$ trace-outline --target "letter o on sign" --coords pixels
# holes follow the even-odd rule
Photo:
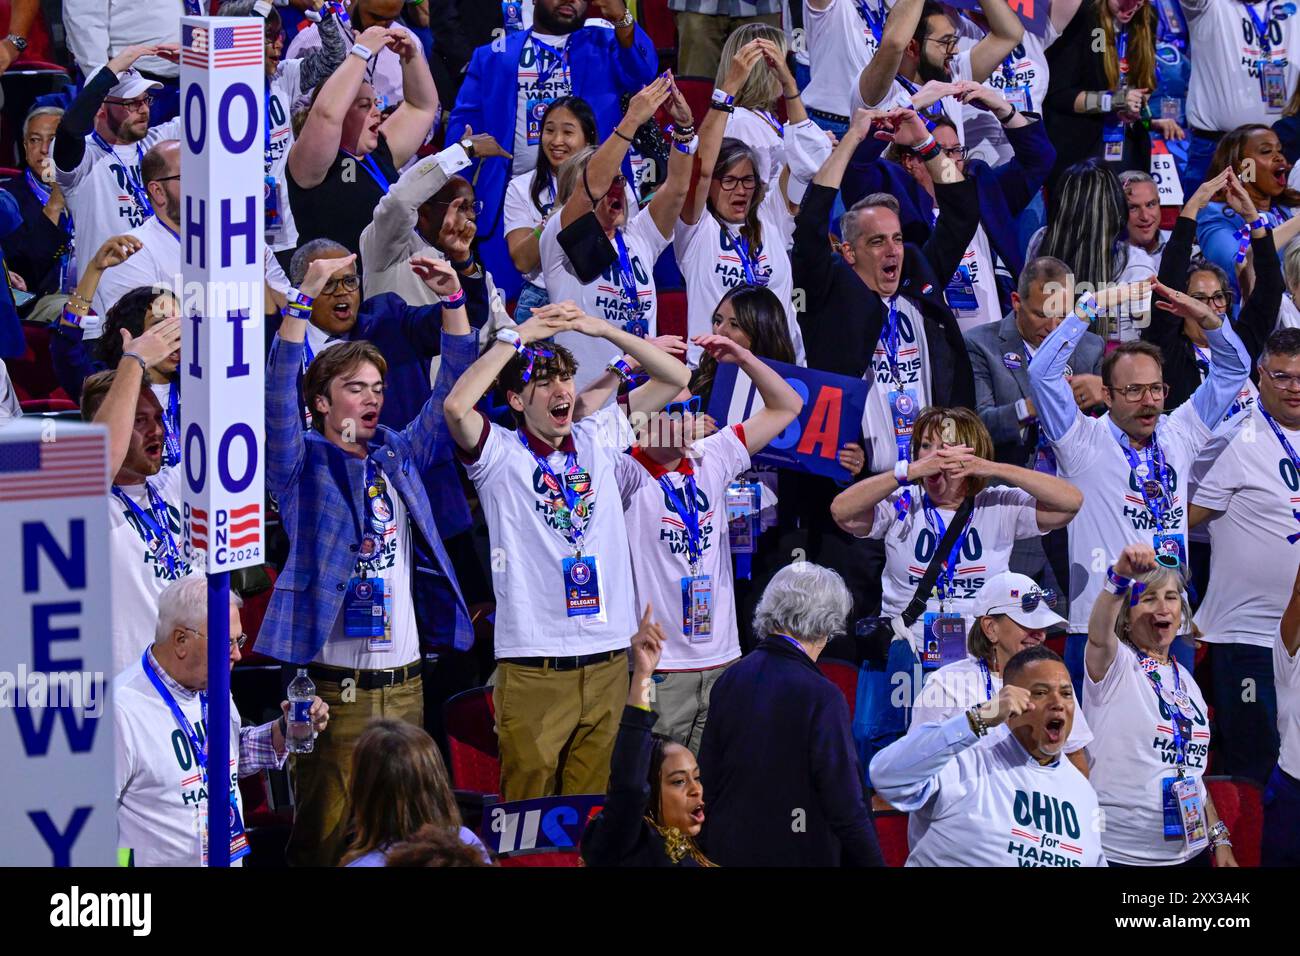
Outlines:
[[[191,423],[186,431],[183,457],[186,477],[189,488],[195,493],[201,493],[204,488],[207,470],[205,437],[198,423]]]
[[[233,494],[241,492],[251,484],[256,473],[258,462],[258,450],[256,438],[251,427],[243,423],[238,423],[231,426],[223,435],[219,446],[217,461],[221,483],[224,489]],[[245,465],[243,474],[236,479],[231,474],[229,468],[231,446],[236,439],[241,440],[245,450]]]
[[[202,88],[197,84],[192,84],[187,88],[184,109],[184,133],[189,151],[194,154],[201,153],[206,142],[206,125],[207,121],[206,104]]]
[[[218,113],[219,130],[222,143],[225,149],[234,154],[242,153],[249,148],[257,134],[261,131],[256,100],[252,91],[246,84],[241,83],[230,86],[222,97]],[[233,133],[232,124],[234,119],[233,102],[237,99],[243,100],[244,106],[243,113],[246,124],[244,131],[236,138]]]

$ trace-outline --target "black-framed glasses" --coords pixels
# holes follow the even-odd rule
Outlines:
[[[725,191],[732,191],[738,188],[743,188],[746,190],[755,190],[758,180],[756,175],[750,174],[745,176],[738,176],[726,175],[718,177],[721,189]]]
[[[147,181],[150,182],[163,182],[175,180],[179,180],[182,176],[179,174],[169,176],[157,177]]]
[[[959,39],[955,34],[950,36],[937,38],[933,37],[927,37],[924,42],[933,43],[941,47],[947,53],[951,53],[955,51],[959,43]]]
[[[322,293],[331,295],[336,293],[341,289],[347,292],[353,292],[359,289],[361,284],[361,277],[355,274],[340,276],[335,276],[326,281],[322,288]]]
[[[1166,398],[1170,388],[1169,384],[1162,383],[1138,384],[1132,384],[1121,387],[1106,386],[1112,393],[1122,395],[1128,402],[1137,402],[1148,396],[1153,400]]]
[[[942,153],[949,158],[955,161],[964,161],[967,157],[970,150],[966,147],[962,146],[942,147]]]
[[[701,410],[701,399],[699,395],[694,395],[684,401],[675,401],[667,403],[664,408],[664,413],[670,416],[674,415],[683,416],[688,412],[694,415],[698,415]]]
[[[104,103],[110,105],[117,106],[132,112],[148,111],[151,107],[154,99],[152,95],[147,94],[130,100],[114,99],[105,98]]]
[[[1191,294],[1190,297],[1200,303],[1210,305],[1219,310],[1225,310],[1230,306],[1233,301],[1233,296],[1230,291],[1222,290],[1209,295],[1201,294]]]
[[[1011,603],[994,606],[989,609],[990,614],[1006,613],[1017,608],[1026,613],[1032,613],[1040,604],[1044,604],[1049,608],[1055,608],[1057,601],[1057,595],[1054,590],[1035,587],[1022,595],[1018,603]]]
[[[480,199],[475,199],[467,202],[463,202],[459,208],[462,213],[472,220],[476,220],[482,214],[484,207],[484,202]],[[430,203],[435,206],[449,207],[457,200],[454,199],[450,200],[438,200]]]

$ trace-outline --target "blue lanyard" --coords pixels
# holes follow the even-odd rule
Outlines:
[[[577,555],[581,556],[584,530],[579,521],[577,509],[580,499],[579,493],[570,487],[567,482],[557,476],[546,458],[534,452],[522,430],[516,433],[521,443],[537,463],[542,472],[547,485],[553,494],[558,492],[562,497],[567,511],[567,520],[568,530],[562,532]],[[566,458],[565,468],[566,476],[571,475],[579,470],[576,454],[570,451]]]
[[[917,111],[923,116],[946,115],[946,111],[942,104],[942,100],[938,100],[929,107]],[[896,80],[902,85],[909,95],[915,95],[918,91],[918,87],[900,74],[896,74]]]
[[[1147,474],[1138,476],[1140,480],[1139,486],[1145,506],[1155,520],[1157,533],[1165,532],[1164,522],[1165,502],[1173,503],[1170,499],[1171,490],[1168,486],[1168,470],[1163,452],[1160,448],[1154,432],[1149,443],[1141,459],[1135,451],[1118,439],[1117,443],[1125,455],[1132,470],[1136,471],[1140,462],[1145,462],[1148,470]],[[1157,485],[1160,492],[1159,496],[1153,493],[1152,485]]]
[[[1013,55],[1008,55],[1001,64],[1001,72],[1008,88],[1014,86],[1015,72],[1013,65],[1014,59]]]
[[[1262,21],[1255,12],[1253,4],[1249,3],[1244,4],[1250,16],[1260,41],[1261,52],[1264,58],[1270,58],[1271,48],[1268,33],[1273,18],[1271,0],[1266,5],[1265,16]]]
[[[169,387],[169,392],[167,408],[163,418],[167,464],[174,465],[180,460],[181,454],[180,441],[179,388],[177,382],[172,382]]]
[[[965,525],[955,540],[938,578],[941,599],[952,592],[951,583],[955,575],[956,564],[961,550],[970,531],[976,509],[972,508]],[[936,533],[936,546],[946,533],[946,525],[937,509],[933,505],[927,493],[922,493],[922,503],[927,524]]]
[[[569,72],[568,65],[568,48],[567,43],[563,51],[558,50],[537,38],[530,29],[529,38],[536,52],[537,84],[539,91],[547,84],[556,70],[562,67],[566,76]],[[542,64],[542,55],[544,51],[549,56],[550,63],[547,69],[543,73]]]
[[[886,327],[881,339],[885,347],[887,361],[891,375],[900,391],[902,387],[901,373],[898,362],[899,344],[899,315],[897,307],[897,293],[890,298]]]
[[[992,700],[994,692],[991,677],[991,671],[986,661],[982,659],[978,659],[978,664],[984,678],[986,691],[986,701]]]
[[[144,188],[133,179],[130,169],[124,169],[124,180],[136,204],[144,214],[146,218],[153,215],[152,205]],[[92,130],[91,135],[93,142],[113,160],[120,160],[116,152],[102,137],[98,132]],[[139,171],[142,165],[144,152],[141,145],[137,142],[137,158],[136,175],[139,176]]]
[[[760,252],[751,255],[751,248],[747,240],[738,232],[733,235],[727,230],[733,246],[740,257],[747,284],[752,285],[766,285],[767,276],[760,277],[758,273]]]
[[[29,168],[25,173],[25,177],[30,189],[39,202],[42,208],[46,207],[51,197],[51,191],[44,188],[43,184],[35,177]],[[69,237],[73,235],[73,221],[71,215],[65,207],[59,217],[59,225]]]
[[[139,523],[141,537],[155,556],[166,562],[169,578],[174,579],[177,575],[177,563],[180,553],[169,526],[168,508],[150,485],[146,482],[146,494],[149,501],[148,513],[138,505],[114,483],[112,491],[128,508]]]
[[[269,79],[264,90],[265,115],[264,166],[264,172],[269,175],[272,163],[271,93]]]
[[[1295,468],[1300,472],[1300,457],[1273,418],[1263,407],[1262,402],[1256,406],[1270,426]],[[1294,544],[1300,540],[1300,531],[1287,536],[1288,543]],[[1300,521],[1300,510],[1292,507],[1293,515]]]
[[[386,177],[379,167],[371,154],[361,157],[357,157],[346,150],[343,151],[348,155],[351,156],[359,162],[362,167],[386,195],[389,190],[390,185]]]
[[[671,507],[681,519],[685,527],[687,540],[687,553],[692,575],[697,574],[702,552],[702,535],[696,496],[696,482],[693,474],[686,474],[684,485],[686,493],[685,503],[666,475],[660,477],[658,481],[664,492]]]
[[[796,648],[802,654],[807,657],[807,652],[801,644],[796,640],[788,635],[781,633],[775,633],[770,636],[782,638]]]
[[[1183,713],[1180,705],[1176,703],[1181,687],[1178,662],[1171,655],[1169,662],[1173,673],[1175,692],[1175,702],[1171,703],[1164,698],[1161,692],[1161,682],[1156,661],[1148,655],[1142,654],[1139,660],[1140,665],[1155,693],[1158,701],[1163,701],[1171,712],[1174,741],[1178,771],[1180,777],[1184,776],[1187,759],[1188,740],[1183,733],[1183,721],[1190,730],[1191,715]]]
[[[1128,73],[1127,46],[1128,37],[1127,30],[1123,30],[1116,35],[1116,45],[1121,88],[1126,85],[1126,78]]]
[[[870,29],[876,43],[880,43],[882,36],[885,17],[883,9],[872,12],[869,0],[854,0],[859,14]]]
[[[205,741],[200,743],[196,730],[184,714],[170,691],[149,662],[149,649],[142,653],[141,666],[160,696],[171,712],[178,727],[188,738],[194,758],[200,769],[205,788],[208,780],[208,755]],[[207,727],[207,696],[204,691],[199,694],[201,709],[201,722]],[[206,732],[211,733],[210,726]]]
[[[616,230],[615,241],[619,263],[619,272],[625,311],[629,315],[625,320],[625,331],[643,338],[648,334],[648,323],[643,323],[640,317],[639,298],[635,274],[631,262],[629,253],[621,230]]]

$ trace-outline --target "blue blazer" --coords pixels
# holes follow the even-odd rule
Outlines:
[[[572,94],[586,100],[596,115],[598,135],[603,142],[622,117],[620,95],[637,91],[655,78],[659,60],[653,43],[638,25],[631,47],[622,48],[613,29],[587,25],[570,35],[568,42]],[[448,122],[449,137],[458,139],[467,124],[477,133],[490,133],[508,151],[512,151],[515,136],[518,92],[517,80],[520,55],[532,31],[522,31],[477,48],[472,57]],[[510,176],[510,160],[494,157],[475,161],[472,173],[464,174],[474,182],[476,197],[484,203],[477,230],[481,240],[495,234],[500,224],[504,196]]]
[[[1006,264],[1015,277],[1024,267],[1024,254],[1017,236],[1016,219],[1039,192],[1055,162],[1056,153],[1041,121],[1033,121],[1022,127],[1005,130],[1014,154],[1011,160],[994,168],[979,160],[968,161],[965,168],[966,177],[975,180],[979,199],[980,219],[992,249]],[[922,245],[931,231],[933,199],[900,165],[879,158],[886,144],[870,137],[859,146],[842,181],[841,190],[846,208],[872,192],[889,192],[899,199],[900,217],[906,240]]]
[[[316,658],[338,618],[363,534],[365,462],[342,451],[316,431],[304,431],[297,381],[303,359],[303,344],[283,341],[277,334],[268,359],[266,373],[266,477],[268,489],[277,496],[281,518],[290,541],[289,559],[276,583],[260,637],[259,650],[282,661],[303,664]],[[380,425],[370,446],[369,458],[376,462],[407,508],[412,536],[412,595],[423,649],[468,649],[474,641],[470,617],[451,563],[440,540],[420,474],[450,440],[441,408],[454,382],[477,357],[477,336],[472,333],[462,336],[442,335],[442,361],[434,390],[416,418],[401,431]]]

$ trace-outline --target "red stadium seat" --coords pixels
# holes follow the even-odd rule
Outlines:
[[[675,56],[677,41],[674,15],[668,8],[667,0],[643,0],[640,4],[640,24],[659,52]]]
[[[685,337],[687,333],[687,309],[686,294],[684,290],[671,290],[657,293],[657,335],[677,335]]]
[[[453,788],[483,794],[498,794],[500,789],[500,771],[499,752],[496,734],[492,687],[482,687],[468,690],[454,696],[444,703],[444,725],[447,737]]]
[[[1260,863],[1262,834],[1262,789],[1252,780],[1240,777],[1206,776],[1204,781],[1219,817],[1228,827],[1232,838],[1234,856],[1241,867],[1258,867]]]
[[[896,810],[882,811],[876,810],[873,815],[877,837],[886,865],[892,867],[901,867],[905,864],[909,851],[907,835],[908,815]]]
[[[1056,636],[1047,637],[1044,641],[1044,644],[1064,659],[1067,637],[1064,633]]]
[[[39,9],[27,34],[28,46],[15,62],[16,67],[24,68],[34,65],[45,65],[53,53],[53,46],[43,13]],[[0,0],[0,36],[8,35],[12,9],[12,0]]]
[[[56,400],[76,406],[59,384],[53,370],[49,344],[51,332],[47,325],[23,322],[22,326],[27,345],[27,352],[20,358],[6,360],[6,366],[17,397],[22,404],[36,400]]]
[[[837,686],[845,696],[849,708],[850,720],[852,720],[855,712],[856,696],[859,672],[857,667],[848,662],[834,659],[820,658],[817,663],[821,672]]]
[[[677,76],[674,81],[690,106],[697,125],[701,124],[707,113],[715,85],[713,77],[695,77]]]
[[[574,851],[526,851],[499,857],[499,864],[503,867],[559,867],[564,868],[579,867],[583,865],[578,852]]]
[[[243,597],[244,603],[240,610],[241,623],[249,641],[241,652],[241,666],[261,666],[277,664],[278,662],[255,651],[256,641],[274,591],[274,583],[278,575],[274,567],[268,564],[265,568],[271,583],[266,589]]]
[[[53,414],[71,412],[75,413],[79,410],[77,404],[69,399],[57,398],[48,398],[46,399],[33,399],[20,401],[20,405],[24,414],[31,415]]]

